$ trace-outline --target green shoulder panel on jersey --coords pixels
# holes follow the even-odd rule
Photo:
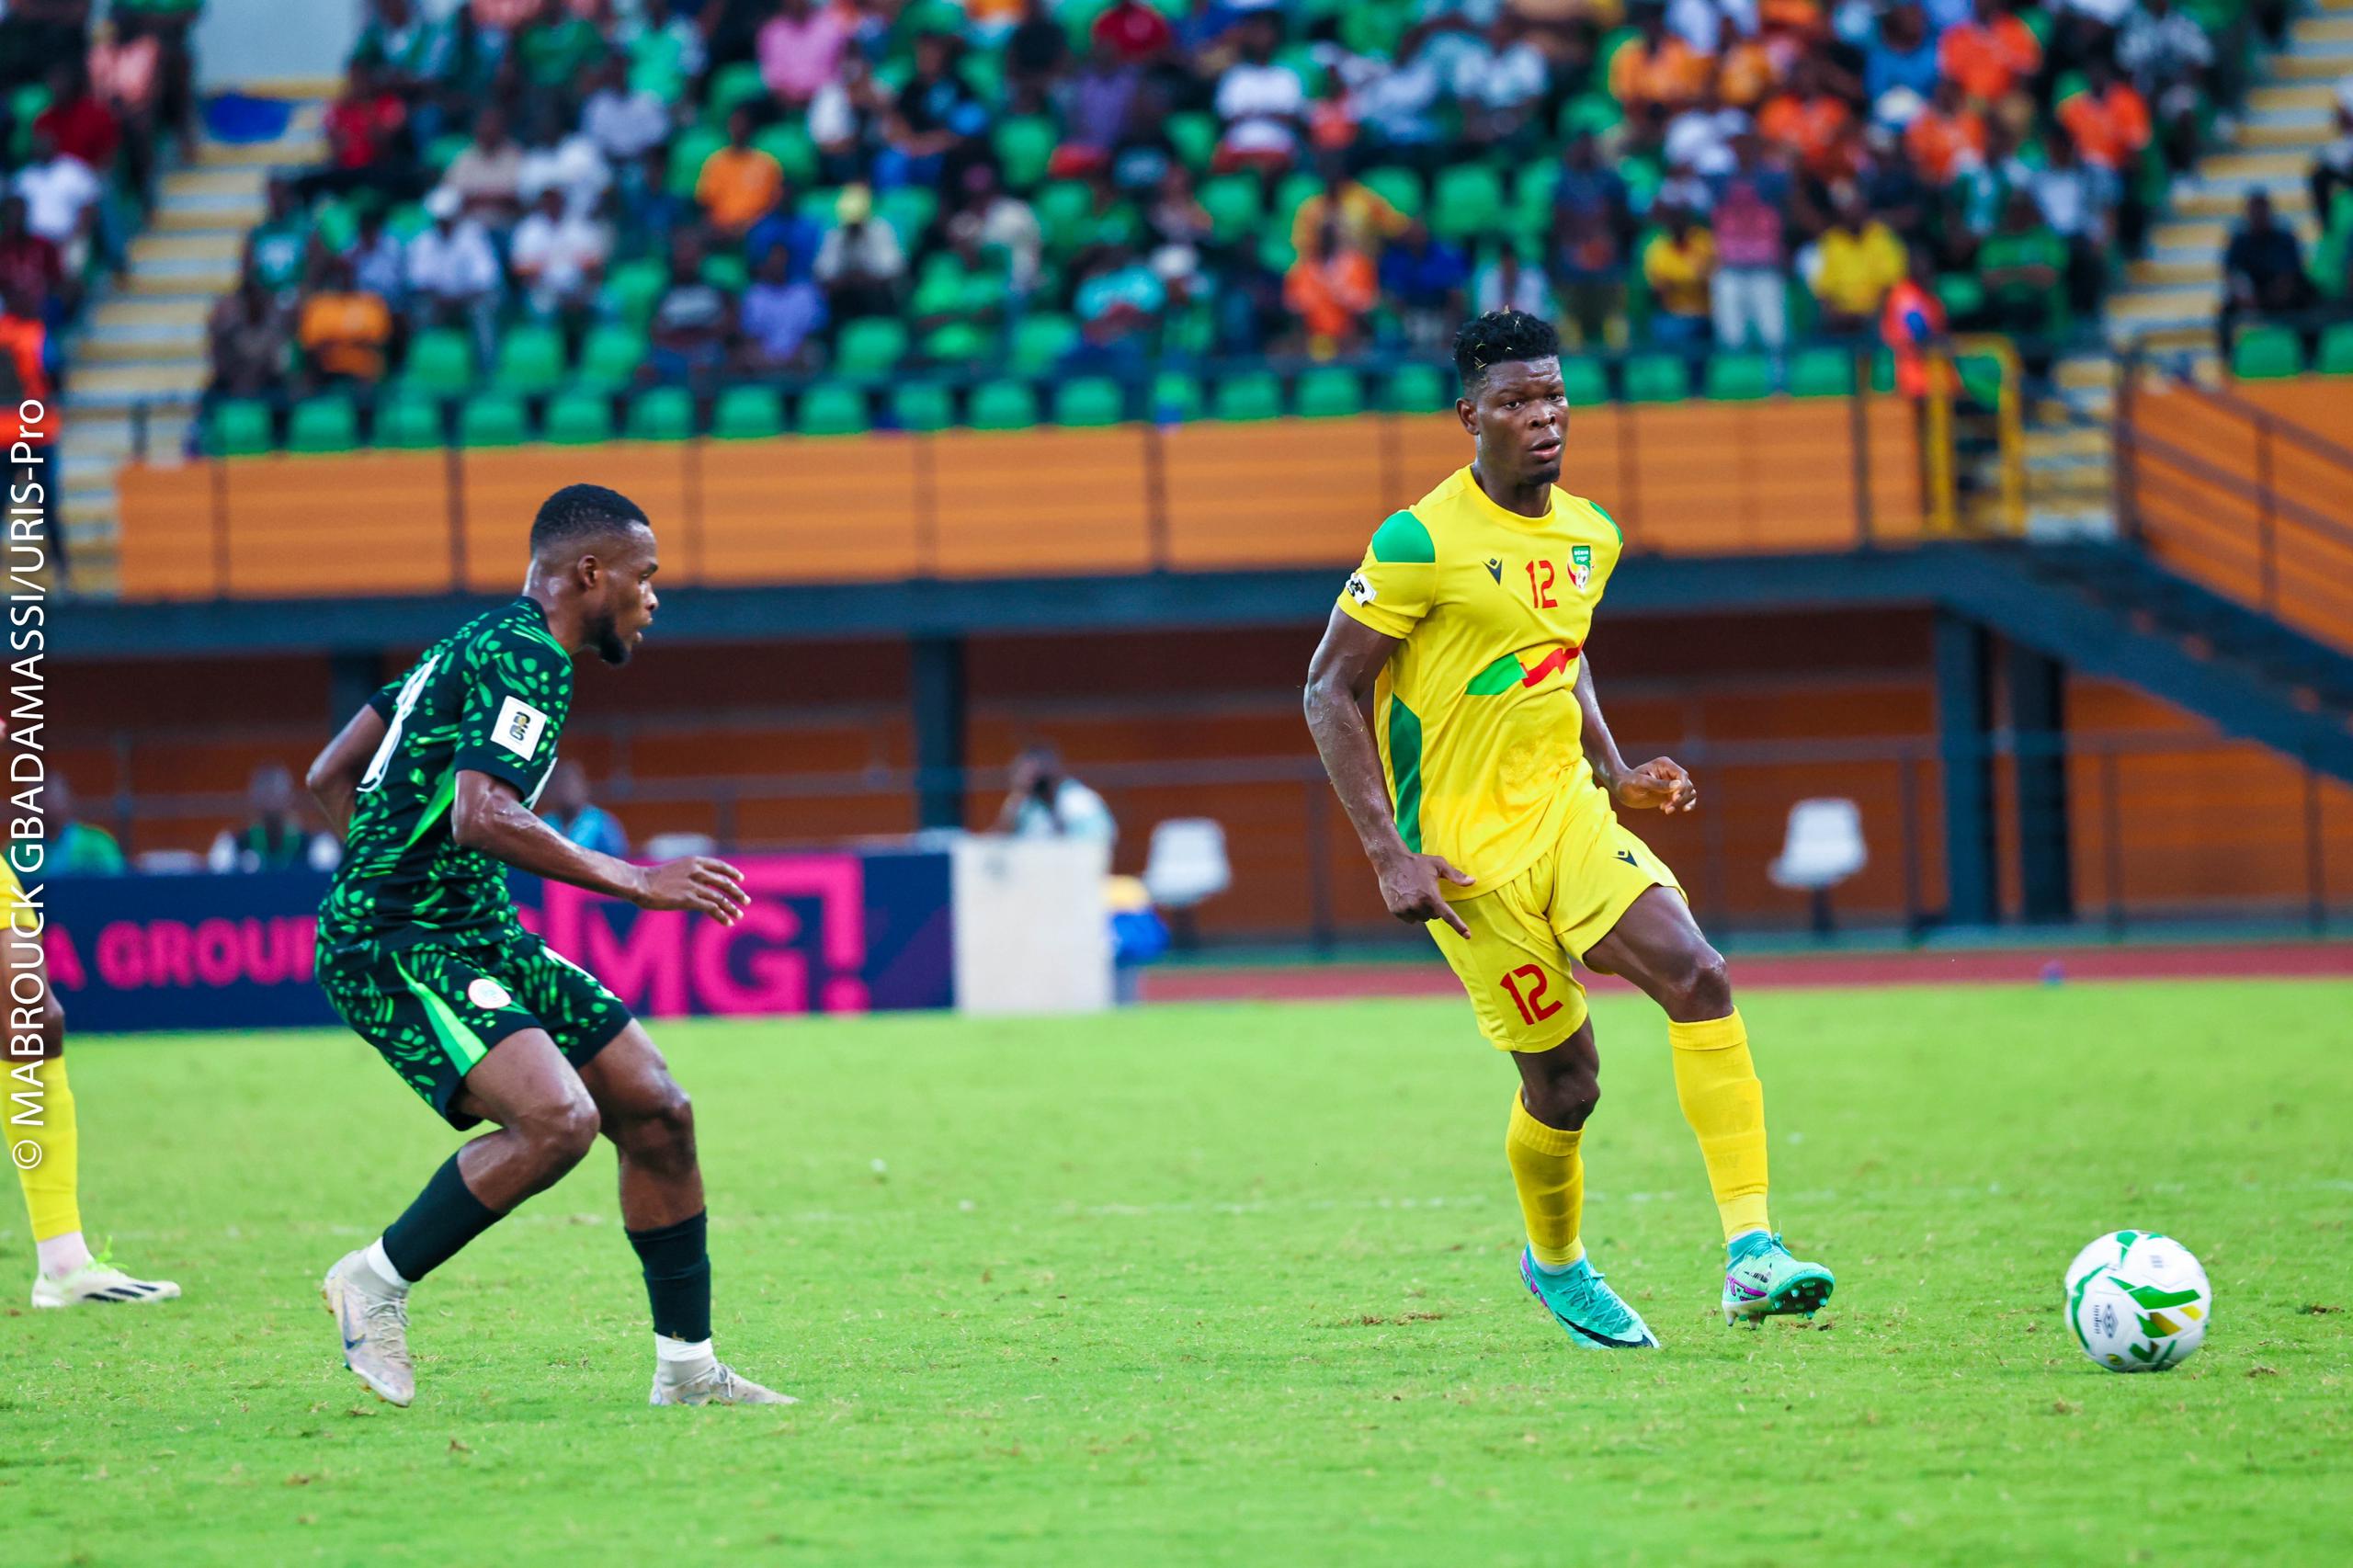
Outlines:
[[[1376,561],[1384,564],[1435,563],[1434,544],[1427,528],[1410,509],[1401,509],[1385,519],[1371,539],[1371,553]]]
[[[1586,504],[1598,516],[1612,528],[1617,536],[1621,549],[1624,543],[1624,537],[1622,529],[1609,514],[1597,503],[1586,499]]]

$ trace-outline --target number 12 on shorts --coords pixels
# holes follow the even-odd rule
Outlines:
[[[1541,967],[1528,963],[1516,969],[1501,978],[1500,983],[1510,996],[1525,1022],[1531,1025],[1546,1020],[1562,1011],[1563,1004],[1544,1000],[1549,980]]]

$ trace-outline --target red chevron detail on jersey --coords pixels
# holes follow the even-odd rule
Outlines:
[[[1541,661],[1524,674],[1521,684],[1531,688],[1539,685],[1550,675],[1556,672],[1566,672],[1581,653],[1581,644],[1574,643],[1555,648]]]

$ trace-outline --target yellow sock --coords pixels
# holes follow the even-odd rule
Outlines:
[[[1566,1267],[1585,1256],[1580,1235],[1582,1199],[1581,1131],[1556,1130],[1538,1121],[1527,1110],[1518,1090],[1514,1091],[1506,1148],[1524,1216],[1531,1254],[1537,1262],[1553,1268]]]
[[[33,1064],[30,1074],[41,1087],[38,1098],[18,1076],[10,1081],[4,1131],[25,1196],[36,1243],[81,1230],[77,1196],[78,1143],[74,1104],[63,1059],[51,1059]],[[40,1125],[17,1119],[39,1116]]]
[[[1743,1021],[1736,1011],[1723,1018],[1667,1026],[1679,1105],[1699,1141],[1727,1240],[1745,1231],[1768,1227],[1768,1158],[1761,1085],[1755,1073]]]

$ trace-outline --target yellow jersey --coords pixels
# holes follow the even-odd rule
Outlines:
[[[1580,712],[1573,688],[1595,608],[1622,551],[1622,533],[1599,506],[1555,487],[1547,515],[1529,518],[1505,509],[1482,492],[1467,466],[1381,525],[1337,602],[1345,614],[1402,642],[1378,678],[1373,724],[1400,835],[1414,851],[1438,854],[1476,881],[1469,887],[1441,884],[1449,899],[1472,899],[1510,881],[1580,822],[1607,823],[1610,808],[1582,754]]]

